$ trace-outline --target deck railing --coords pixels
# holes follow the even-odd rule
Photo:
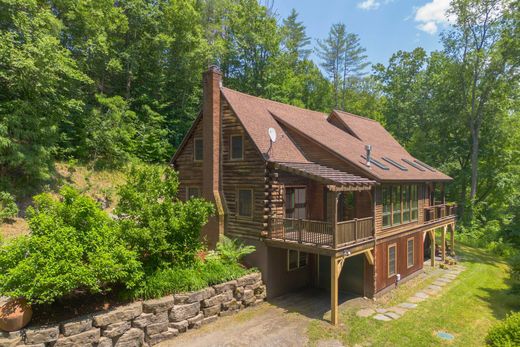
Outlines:
[[[335,229],[333,224],[325,221],[319,221],[302,219],[280,218],[270,218],[269,238],[308,244],[319,246],[325,246],[333,248],[337,248],[371,239],[374,235],[373,217],[357,219],[343,222],[339,222]]]
[[[457,206],[452,204],[438,204],[430,207],[426,207],[424,213],[425,213],[424,218],[425,222],[434,222],[441,219],[448,217],[452,217],[456,215]]]

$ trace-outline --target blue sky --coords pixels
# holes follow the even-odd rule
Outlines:
[[[439,32],[447,25],[446,11],[450,0],[299,0],[274,0],[273,8],[282,19],[286,17],[294,7],[299,14],[300,19],[307,28],[307,35],[311,37],[314,45],[316,38],[325,38],[332,24],[339,22],[345,23],[348,31],[358,34],[362,44],[367,50],[367,54],[371,63],[387,63],[391,55],[398,50],[412,50],[419,46],[429,51],[441,48]]]

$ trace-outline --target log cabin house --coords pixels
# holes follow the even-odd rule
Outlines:
[[[435,233],[440,233],[442,258],[454,248],[455,206],[445,203],[444,185],[451,180],[449,176],[413,157],[376,121],[336,110],[329,115],[247,95],[222,86],[221,74],[216,67],[211,67],[203,76],[203,108],[170,162],[180,175],[179,198],[202,197],[215,203],[218,212],[203,229],[203,236],[212,248],[222,234],[256,246],[256,250],[246,261],[260,269],[268,289],[269,298],[306,286],[322,287],[331,291],[332,324],[337,324],[338,291],[345,291],[367,297],[374,297],[394,287],[397,281],[409,279],[420,272],[426,259],[435,264]],[[269,132],[277,134],[272,142]],[[448,231],[450,235],[449,247],[446,237]]]

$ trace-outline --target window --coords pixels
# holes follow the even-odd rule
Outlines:
[[[231,160],[239,160],[243,159],[243,136],[241,135],[233,135],[231,136],[230,145],[231,149],[230,147]]]
[[[252,217],[253,209],[252,204],[253,206],[253,190],[249,189],[240,189],[238,192],[238,215],[242,217]]]
[[[410,198],[410,186],[403,186],[402,191],[402,197],[403,215],[402,219],[403,223],[407,223],[410,222],[410,207],[411,203]]]
[[[386,186],[383,186],[382,191],[383,214],[383,227],[387,227],[391,225],[391,192],[390,187]]]
[[[201,197],[200,190],[200,188],[199,187],[195,187],[191,186],[193,187],[187,187],[186,192],[186,198],[187,200],[191,198],[196,198]]]
[[[411,220],[413,221],[417,221],[418,219],[418,186],[416,185],[412,185],[411,188]]]
[[[201,138],[195,138],[194,143],[194,161],[202,161],[203,159],[203,139]]]
[[[393,186],[392,189],[392,203],[393,215],[392,224],[394,225],[401,224],[401,186]]]
[[[382,185],[382,222],[384,228],[399,225],[403,223],[407,223],[418,220],[418,185],[390,185],[388,186]]]
[[[412,237],[407,240],[407,267],[409,268],[413,266],[414,264],[414,238]]]
[[[391,277],[395,275],[397,271],[397,267],[396,258],[397,249],[396,244],[393,244],[388,246],[388,277]]]
[[[306,267],[308,263],[308,253],[298,251],[294,250],[288,250],[287,261],[288,261],[287,266],[288,271],[291,271],[296,270],[300,268]]]

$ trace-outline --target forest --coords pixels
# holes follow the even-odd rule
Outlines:
[[[520,2],[504,0],[453,0],[450,11],[455,20],[442,35],[442,49],[428,53],[421,46],[411,51],[396,51],[386,64],[371,64],[358,35],[349,31],[348,23],[335,23],[325,38],[310,39],[296,9],[285,19],[275,12],[276,4],[254,0],[46,0],[0,0],[0,189],[14,193],[46,184],[53,179],[56,161],[76,161],[100,168],[119,169],[130,161],[166,164],[201,108],[202,73],[209,65],[216,64],[222,69],[225,86],[247,93],[323,112],[339,109],[378,120],[416,157],[442,170],[455,179],[448,189],[448,199],[458,203],[463,235],[502,255],[512,256],[520,245]]]

